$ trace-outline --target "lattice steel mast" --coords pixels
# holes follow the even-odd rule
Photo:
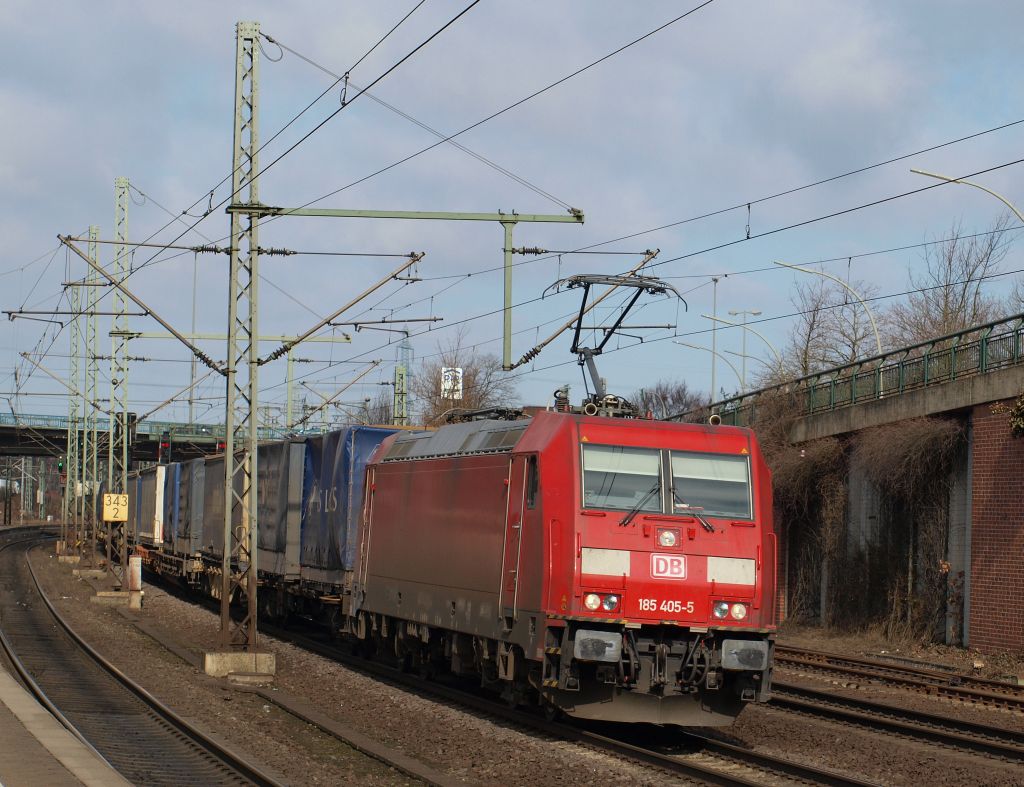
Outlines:
[[[80,555],[81,531],[76,491],[80,475],[79,441],[80,397],[73,393],[68,397],[68,419],[63,514],[65,542],[65,549],[74,555]],[[70,307],[72,314],[69,324],[69,379],[75,384],[80,378],[79,354],[81,350],[81,332],[79,318],[81,311],[81,296],[79,287],[73,285],[70,289]],[[68,533],[72,533],[70,551],[68,547]]]
[[[236,66],[231,205],[241,209],[231,212],[231,246],[228,297],[228,327],[226,380],[226,416],[224,539],[220,630],[223,645],[250,652],[257,648],[257,498],[256,494],[258,426],[258,212],[246,213],[245,206],[258,207],[258,107],[259,23],[238,22],[236,36]],[[230,604],[236,590],[246,596],[246,606],[239,621],[231,620]],[[234,526],[237,511],[238,526]]]
[[[110,412],[109,419],[107,488],[111,494],[123,494],[127,492],[127,475],[129,467],[129,450],[130,430],[128,410],[128,346],[129,336],[126,299],[121,290],[114,287],[114,314],[111,336]],[[123,281],[128,269],[128,217],[129,179],[118,176],[115,180],[115,206],[114,237],[115,243],[114,276],[117,281]],[[127,542],[124,523],[115,523],[112,527],[112,546],[118,553],[118,567],[115,573],[123,585],[124,568],[127,564]]]
[[[82,495],[83,521],[88,531],[91,546],[87,556],[90,561],[94,561],[97,540],[95,506],[87,503],[94,496],[97,484],[97,468],[98,464],[97,449],[97,411],[98,343],[96,314],[100,283],[94,271],[90,267],[85,278],[86,300],[86,331],[84,347],[84,377],[82,390],[85,398],[84,413],[85,426],[82,453]],[[99,227],[91,224],[88,231],[88,244],[87,253],[90,259],[98,264],[98,247]]]

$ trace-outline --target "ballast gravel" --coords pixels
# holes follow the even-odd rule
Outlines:
[[[260,643],[277,657],[277,676],[273,685],[314,704],[322,713],[466,784],[564,785],[681,784],[658,771],[571,743],[513,726],[382,681],[263,634]],[[292,784],[414,784],[412,779],[364,755],[258,697],[209,678],[141,632],[118,611],[88,603],[94,590],[46,551],[36,550],[32,561],[48,594],[86,640],[165,703],[266,765]],[[734,726],[710,731],[712,735],[728,742],[887,785],[1023,784],[1017,766],[804,717],[761,706],[750,706],[741,715]],[[197,655],[216,648],[219,618],[213,613],[147,584],[143,619],[167,631],[185,649]],[[998,726],[1018,726],[1000,712],[962,709],[963,715]],[[932,701],[886,690],[891,703],[912,708]],[[945,706],[950,715],[960,715],[956,706]]]
[[[574,744],[504,724],[353,671],[343,665],[261,634],[261,646],[275,654],[278,666],[274,685],[313,703],[321,712],[466,784],[585,785],[620,787],[623,783],[643,785],[687,784],[656,771]],[[37,549],[32,558],[44,589],[80,635],[107,658],[179,714],[189,717],[282,775],[290,784],[412,784],[417,782],[356,751],[258,697],[212,679],[162,647],[115,610],[88,603],[94,590],[48,553]],[[213,613],[146,584],[143,617],[165,629],[186,649],[198,654],[215,649],[220,618]]]

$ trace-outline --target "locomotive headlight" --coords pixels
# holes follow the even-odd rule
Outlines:
[[[731,616],[737,620],[742,620],[746,618],[747,614],[747,605],[739,603],[735,603],[731,605],[730,612]]]
[[[657,535],[657,540],[660,547],[674,547],[678,545],[679,541],[679,536],[678,531],[671,529],[659,529]]]
[[[723,601],[718,601],[713,603],[713,614],[715,618],[722,619],[726,618],[729,614],[730,610],[730,603]]]
[[[601,606],[601,597],[595,593],[589,593],[584,596],[583,603],[588,610],[595,611]]]
[[[616,595],[606,595],[602,602],[602,607],[607,611],[613,611],[619,606],[619,597]]]

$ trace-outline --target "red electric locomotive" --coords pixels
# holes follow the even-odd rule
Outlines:
[[[478,675],[513,702],[536,701],[574,716],[616,721],[704,725],[729,724],[747,702],[769,699],[775,619],[775,556],[770,477],[753,433],[746,429],[545,412],[525,421],[482,420],[450,425],[430,433],[398,433],[387,438],[370,460],[350,616],[351,633],[423,667]]]

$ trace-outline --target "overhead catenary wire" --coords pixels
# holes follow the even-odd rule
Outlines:
[[[447,136],[435,143],[372,173],[302,205],[304,208],[340,193],[405,163],[482,125],[518,107],[568,81],[686,18],[714,2],[716,0],[706,0],[698,5],[582,67],[561,78],[470,125],[453,134]],[[372,83],[363,92],[373,87]]]
[[[222,253],[226,254],[230,252],[230,248],[224,248],[214,245],[189,246],[165,243],[137,242],[117,240],[92,239],[80,237],[68,237],[72,242],[91,242],[103,245],[123,245],[133,247],[159,248],[197,252]],[[408,258],[413,256],[414,252],[399,253],[365,252],[315,251],[284,249],[286,248],[260,248],[258,253],[281,256],[330,256],[353,257],[381,257],[396,258],[403,257]]]
[[[754,238],[776,233],[781,231],[798,227],[811,223],[847,213],[864,208],[890,201],[901,197],[906,196],[947,184],[945,181],[920,188],[912,191],[875,201],[834,213],[775,229],[753,236]],[[1018,160],[967,175],[962,177],[970,177],[997,169],[1015,164],[1021,162]],[[452,323],[444,327],[449,327],[473,319],[489,315],[480,315],[480,316]],[[682,255],[666,262],[685,258],[703,252],[697,252],[686,255]],[[665,263],[655,263],[650,267],[654,267]],[[723,245],[731,245],[731,242]]]
[[[573,252],[581,252],[612,243],[637,237],[684,224],[708,218],[741,208],[749,204],[758,204],[785,196],[897,162],[1020,125],[1024,123],[1024,119],[1018,119],[910,152],[891,157],[885,160],[866,165],[802,185],[788,188],[763,197],[746,200],[729,207],[719,209],[636,232],[577,248]],[[497,270],[502,270],[502,266],[480,269],[472,273],[423,278],[426,281],[450,279],[457,280]],[[563,252],[551,252],[549,256],[512,263],[514,267],[532,264],[552,259],[557,255],[567,253]],[[305,205],[307,206],[348,188],[362,181],[357,181]],[[432,148],[426,148],[419,152],[425,152]],[[266,221],[273,221],[275,217],[271,217]],[[396,163],[403,163],[407,158]],[[219,240],[226,240],[229,235]]]
[[[806,226],[814,223],[882,204],[948,184],[947,180],[940,182],[845,209],[751,235],[751,240]],[[743,237],[704,249],[670,258],[666,260],[650,263],[649,269],[662,266],[668,263],[689,258],[744,242],[749,239]],[[971,177],[1018,164],[1024,159],[1014,161],[981,170],[963,177]],[[460,274],[458,278],[450,287],[467,279],[474,274]],[[459,322],[449,322],[443,327],[448,328],[459,324]],[[422,300],[413,302],[410,306],[424,301]],[[526,301],[524,305],[535,301]]]
[[[828,182],[826,181],[819,181],[822,182]],[[1013,124],[1009,124],[1007,125],[1011,125]],[[967,137],[965,138],[969,138],[971,137]],[[931,149],[933,148],[928,148]]]
[[[60,244],[55,248],[47,250],[29,262],[19,266],[0,272],[0,277],[4,277],[10,275],[23,272],[34,265],[40,262],[49,255],[55,255],[60,249]]]
[[[466,154],[564,209],[572,209],[570,204],[503,166],[464,145],[394,105],[382,99],[349,80],[348,84],[379,105],[408,121]],[[336,85],[343,78],[328,68],[292,48],[274,39],[275,44],[328,75],[334,77]]]
[[[482,0],[473,0],[470,4],[373,80],[367,87],[368,90],[381,82],[476,6]],[[261,167],[260,171],[250,182],[254,181],[276,165],[330,121],[354,103],[362,93],[357,93],[351,100],[335,109],[306,133],[267,164]],[[190,228],[180,233],[170,242],[175,243],[189,231],[193,229],[214,210],[227,204],[234,195],[229,195],[192,224]],[[153,263],[160,256],[158,252],[128,273],[125,278]],[[327,93],[325,92],[312,103]],[[234,170],[227,177],[232,177]],[[266,146],[267,142],[259,150]]]
[[[821,258],[799,263],[803,265],[821,265],[827,263],[848,261],[892,253],[917,249],[951,242],[957,240],[968,240],[993,235],[1024,230],[1024,224],[975,233],[958,235],[954,237],[949,237],[866,252],[839,255],[834,257]],[[774,265],[719,273],[704,273],[682,274],[674,276],[662,276],[668,280],[695,279],[704,279],[716,275],[737,276],[770,271],[780,271],[785,270]]]
[[[913,294],[931,291],[947,287],[995,279],[1017,274],[1024,273],[1024,268],[963,279],[942,284],[868,297],[863,300],[868,303],[902,297]],[[673,333],[664,336],[644,339],[643,344],[653,344],[674,338],[696,336],[712,332],[711,327],[692,331]],[[748,321],[747,325],[754,325],[802,316],[813,310],[799,310]],[[568,361],[521,372],[507,374],[508,379],[517,379],[532,373],[576,364],[578,362],[574,359]],[[376,347],[346,359],[347,362],[358,362],[361,357],[376,353],[383,347]],[[499,341],[501,337],[494,337],[467,346],[463,349],[475,349]],[[500,313],[501,309],[452,323],[445,327]],[[843,308],[846,304],[840,302],[820,307],[820,312]],[[629,344],[617,349],[607,350],[605,354],[631,349],[636,344]],[[530,326],[515,332],[520,333],[535,331],[535,326]],[[440,353],[421,356],[421,360],[438,357]],[[284,384],[279,383],[268,387],[266,390],[271,390]],[[428,331],[420,331],[411,337],[423,335]],[[741,325],[718,328],[720,331]],[[309,375],[301,375],[298,379],[304,379]],[[702,284],[692,289],[696,289],[707,285]],[[319,374],[322,370],[308,373]],[[528,302],[537,302],[538,298]],[[525,305],[527,302],[516,305]]]
[[[714,210],[577,248],[572,253],[579,253],[600,247],[713,217],[746,207],[766,202],[902,161],[930,152],[1024,124],[1024,119],[1020,119],[989,128],[870,164],[801,185],[792,187],[761,197],[744,201],[731,206]],[[570,253],[566,251],[549,251],[546,256],[533,259],[528,259],[513,263],[514,267],[529,265],[553,259],[556,255]],[[429,281],[453,278],[466,274],[454,274],[446,276],[426,277],[423,281]],[[475,272],[478,274],[502,269],[501,265]],[[761,235],[752,235],[745,239],[754,239]]]
[[[257,154],[261,152],[303,116],[308,111],[333,90],[336,85],[342,80],[339,76],[333,84],[318,95],[258,147]],[[386,34],[373,45],[349,70],[353,69],[405,21],[424,3],[422,1],[407,14]],[[216,190],[229,181],[235,173],[233,169],[213,187],[208,192],[204,192],[204,197],[208,194],[209,208],[202,216],[198,217],[200,221],[213,212],[212,199]],[[185,215],[203,200],[202,195],[179,215]],[[150,240],[174,222],[168,222],[145,240]],[[163,208],[173,216],[179,216]],[[140,196],[147,197],[139,190]],[[272,39],[264,35],[268,40]]]
[[[910,294],[940,289],[946,286],[953,286],[1023,273],[1024,268],[960,280],[946,284],[865,298],[866,302],[871,302],[905,296]],[[507,375],[508,379],[518,379],[534,373],[579,364],[575,358],[541,367]],[[643,344],[653,344],[678,338],[709,333],[712,329],[707,329],[663,336],[645,340]],[[749,325],[789,318],[809,313],[809,309],[795,312],[768,317],[746,323]],[[634,349],[637,344],[630,344],[605,351],[606,355]],[[820,310],[842,309],[846,304],[840,302],[821,307]],[[496,337],[471,347],[478,347],[488,343],[500,341],[500,337]],[[436,356],[423,356],[427,358]]]

